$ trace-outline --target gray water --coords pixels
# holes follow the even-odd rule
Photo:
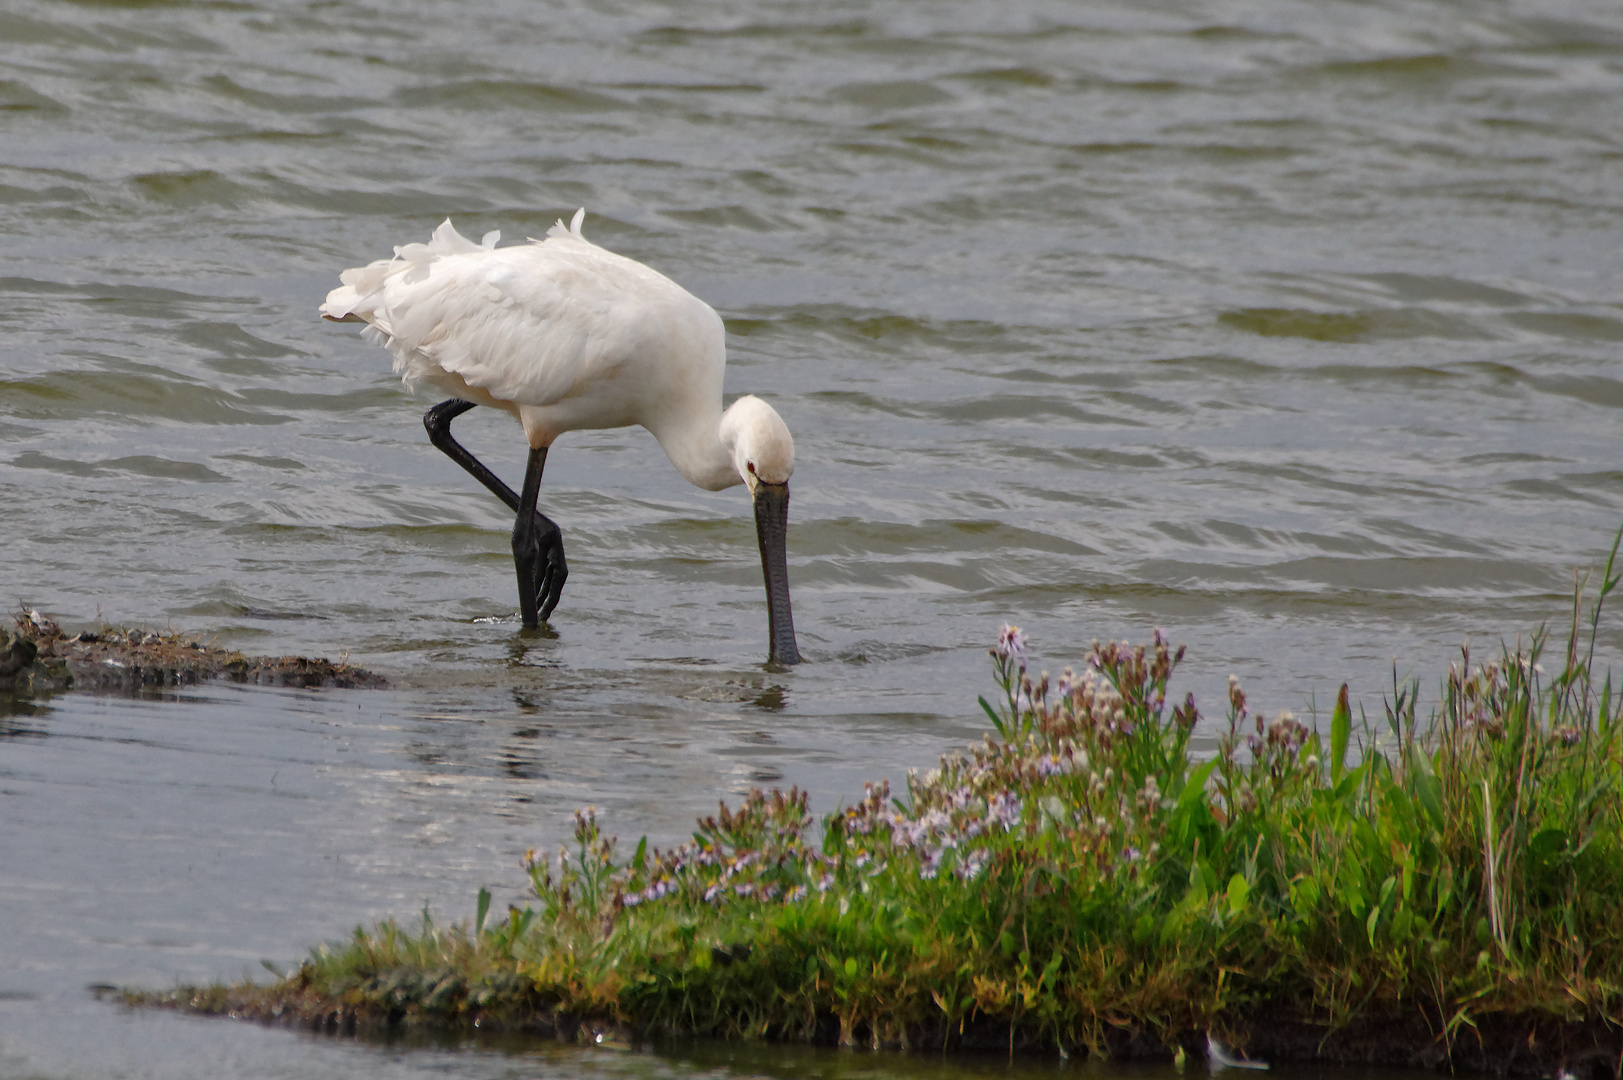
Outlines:
[[[173,626],[254,652],[340,655],[389,675],[392,692],[297,693],[213,687],[166,699],[63,696],[0,717],[0,1076],[800,1075],[923,1068],[856,1057],[754,1059],[362,1044],[118,1010],[84,986],[240,977],[377,916],[464,918],[480,885],[521,901],[520,853],[559,841],[574,806],[597,804],[622,837],[680,838],[694,814],[757,784],[802,784],[821,810],[976,737],[987,646],[1006,619],[1025,627],[1045,666],[1078,662],[1092,638],[1144,640],[1156,626],[1191,646],[1183,680],[1214,717],[1231,671],[1265,709],[1323,707],[1343,680],[1374,711],[1396,670],[1431,686],[1464,640],[1483,653],[1566,613],[1573,570],[1597,563],[1623,519],[1623,109],[1623,14],[1611,3],[904,3],[132,2],[10,0],[0,12],[0,594],[63,619]],[[314,315],[337,273],[422,238],[447,215],[468,235],[535,236],[584,205],[588,237],[668,273],[724,314],[731,338],[727,390],[772,400],[797,437],[789,561],[804,666],[769,673],[759,564],[746,497],[687,488],[641,430],[566,435],[549,459],[542,506],[563,526],[573,576],[549,632],[519,634],[505,510],[432,447],[384,352]],[[471,447],[516,482],[524,446],[512,421],[477,410],[457,423]],[[1623,634],[1607,623],[1601,655],[1618,657]]]

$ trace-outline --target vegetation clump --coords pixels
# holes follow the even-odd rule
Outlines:
[[[266,685],[309,687],[382,687],[384,679],[348,664],[295,656],[258,658],[174,633],[104,626],[69,635],[53,620],[33,608],[16,613],[11,634],[0,628],[0,692],[28,696],[71,689],[130,691],[189,685],[215,678]]]
[[[579,1031],[582,1019],[640,1031],[908,1047],[996,1046],[1133,1056],[1203,1052],[1208,1033],[1264,1058],[1431,1065],[1525,1074],[1617,1075],[1623,1048],[1623,760],[1612,683],[1591,671],[1601,605],[1619,582],[1609,559],[1585,627],[1577,615],[1554,677],[1546,633],[1481,665],[1465,653],[1446,675],[1430,722],[1417,719],[1417,685],[1395,686],[1382,718],[1353,717],[1344,685],[1323,734],[1288,714],[1261,715],[1232,678],[1218,753],[1201,761],[1189,749],[1201,716],[1193,697],[1171,701],[1168,686],[1183,654],[1158,633],[1148,645],[1095,644],[1081,673],[1030,674],[1021,633],[1006,627],[992,654],[1000,700],[985,706],[996,734],[893,792],[882,782],[814,829],[803,792],[758,792],[702,821],[690,842],[665,852],[641,843],[624,859],[589,809],[577,813],[574,848],[526,858],[537,901],[491,920],[485,891],[471,925],[404,929],[391,921],[316,952],[277,984],[132,996],[132,1000],[264,1017],[280,1014],[354,1025],[416,1023]]]

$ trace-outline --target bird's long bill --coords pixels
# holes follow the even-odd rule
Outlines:
[[[766,590],[770,628],[769,661],[785,664],[798,664],[800,659],[793,625],[787,571],[786,552],[789,494],[788,485],[761,482],[754,486],[753,501]]]

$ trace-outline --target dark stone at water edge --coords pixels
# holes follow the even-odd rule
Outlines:
[[[133,691],[190,685],[214,679],[261,685],[296,687],[384,688],[387,684],[382,677],[350,665],[301,656],[259,657],[197,641],[179,634],[150,632],[137,629],[107,628],[67,636],[55,621],[31,609],[16,614],[13,632],[0,631],[0,692],[24,696],[68,690]]]

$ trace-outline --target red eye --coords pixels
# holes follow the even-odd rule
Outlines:
[[[751,461],[752,462],[747,462],[747,467],[750,473],[756,473],[756,468],[755,463]]]

